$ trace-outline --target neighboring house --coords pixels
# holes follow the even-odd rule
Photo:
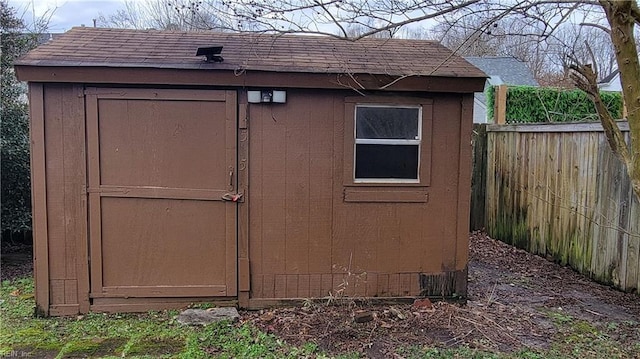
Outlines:
[[[488,77],[487,81],[485,85],[485,91],[488,86],[494,86],[503,84],[512,85],[540,86],[525,63],[512,57],[465,57],[466,60],[486,73]],[[487,110],[486,97],[483,91],[474,94],[474,123],[487,123]]]
[[[622,90],[620,79],[620,75],[618,70],[615,70],[598,83],[598,87],[603,91],[608,91],[621,92]]]
[[[62,33],[42,33],[38,35],[38,41],[37,39],[38,45],[40,45],[44,44],[62,35]]]

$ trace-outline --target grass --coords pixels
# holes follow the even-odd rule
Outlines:
[[[34,318],[33,281],[29,278],[2,282],[0,293],[0,357],[97,358],[302,358],[331,358],[315,344],[310,342],[298,347],[289,345],[281,339],[261,331],[249,324],[237,324],[226,322],[197,327],[181,325],[174,320],[179,311],[163,311],[140,314],[103,314],[93,313],[75,318]],[[599,328],[589,322],[577,319],[562,311],[551,310],[543,314],[555,324],[557,332],[550,347],[542,352],[526,349],[513,353],[494,353],[464,346],[448,349],[418,346],[397,348],[398,353],[407,358],[452,359],[461,358],[478,359],[482,358],[497,359],[625,358],[640,358],[640,343],[624,346],[625,338],[613,338],[614,333],[629,333],[635,337],[640,333],[640,323],[630,321],[605,323]],[[357,353],[347,353],[338,358],[359,358]]]
[[[612,336],[613,332],[621,326],[626,326],[628,330],[625,332],[635,332],[640,334],[640,324],[632,321],[620,323],[611,322],[601,327],[597,327],[593,324],[587,321],[574,318],[570,315],[556,311],[551,311],[548,316],[553,319],[558,329],[558,333],[549,352],[549,358],[566,358],[587,359],[592,358],[596,359],[601,358],[640,358],[640,343],[636,342],[630,345],[623,344]]]
[[[95,313],[73,318],[34,318],[33,282],[30,278],[2,282],[0,294],[0,357],[36,357],[69,358],[75,357],[116,358],[120,357],[133,358],[276,358],[327,357],[312,343],[298,347],[291,346],[276,337],[260,331],[249,324],[237,324],[226,322],[197,327],[180,325],[174,319],[178,311],[164,311],[141,314],[103,314]]]

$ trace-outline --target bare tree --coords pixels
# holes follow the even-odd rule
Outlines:
[[[606,109],[599,94],[596,83],[597,75],[593,70],[593,66],[576,63],[572,65],[573,75],[578,87],[587,93],[593,100],[604,128],[611,148],[626,166],[635,195],[640,199],[640,66],[634,34],[635,25],[640,25],[640,11],[636,1],[599,0],[601,5],[605,12],[609,28],[607,29],[615,50],[617,66],[620,73],[624,101],[627,107],[631,138],[630,149],[626,144],[620,128]]]
[[[466,17],[454,23],[441,22],[432,28],[435,38],[449,48],[455,50],[459,55],[466,56],[495,56],[502,55],[504,39],[504,35],[499,34],[500,30],[497,23],[490,23],[491,19],[487,19],[479,16],[473,17]],[[484,29],[479,32],[478,29]]]
[[[101,13],[97,19],[97,26],[103,27],[126,28],[141,29],[152,28],[150,20],[146,18],[146,9],[139,3],[136,2],[124,1],[124,9],[119,9],[113,14],[105,15]]]
[[[597,69],[598,80],[602,79],[617,69],[615,54],[611,40],[608,33],[596,27],[581,25],[569,25],[567,24],[559,29],[549,41],[552,55],[552,62],[565,68],[569,65],[567,61],[570,58],[580,63],[589,63],[593,62],[593,66]]]
[[[457,50],[458,54],[466,56],[510,56],[526,63],[536,78],[541,82],[550,76],[562,78],[566,75],[566,70],[569,65],[567,61],[570,56],[584,63],[595,60],[599,73],[600,80],[617,69],[613,48],[609,36],[599,28],[570,23],[560,25],[556,31],[548,36],[542,37],[542,28],[532,28],[518,19],[506,18],[498,22],[493,22],[489,19],[475,17],[454,24],[440,23],[433,27],[435,38],[451,49]],[[475,31],[491,21],[491,25],[481,32]],[[519,34],[516,29],[521,29]]]
[[[532,27],[512,18],[504,18],[500,21],[494,21],[490,18],[485,18],[477,16],[453,23],[441,22],[433,28],[436,38],[449,48],[455,50],[458,54],[466,56],[509,56],[526,63],[536,78],[546,75],[549,68],[550,48],[548,41],[539,41],[542,34],[542,29]],[[520,29],[522,34],[518,34],[515,29]],[[485,29],[480,32],[476,29]]]
[[[153,0],[137,1],[125,0],[124,7],[113,14],[106,15],[102,14],[97,19],[97,26],[108,27],[142,29],[181,30],[187,31],[210,30],[221,30],[234,29],[234,23],[229,17],[217,10],[222,5],[216,1],[211,1],[204,3],[200,1],[172,0]]]

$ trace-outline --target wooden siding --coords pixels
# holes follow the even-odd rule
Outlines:
[[[287,106],[273,106],[249,105],[249,153],[251,158],[249,174],[249,230],[252,297],[265,298],[299,297],[296,293],[301,286],[301,292],[319,291],[320,287],[315,275],[331,274],[331,248],[330,244],[332,215],[333,156],[334,138],[332,132],[334,105],[332,95],[317,96],[311,102],[288,91]],[[299,274],[314,275],[313,284],[301,277],[297,283]]]
[[[488,156],[486,198],[487,230],[491,236],[542,255],[549,256],[601,282],[607,283],[626,291],[637,291],[640,285],[640,203],[633,195],[628,176],[622,164],[612,153],[599,124],[551,124],[547,125],[488,126]],[[620,123],[628,139],[628,125]]]
[[[467,277],[456,274],[465,273],[467,254],[470,169],[465,168],[471,161],[458,161],[462,156],[470,159],[471,145],[461,146],[462,142],[470,144],[470,134],[461,134],[467,127],[470,133],[471,113],[461,111],[461,97],[447,96],[418,99],[429,104],[424,110],[432,121],[425,136],[424,146],[429,146],[431,156],[429,185],[373,186],[369,184],[354,184],[347,167],[352,166],[353,129],[345,111],[345,97],[353,93],[344,93],[292,90],[287,93],[287,105],[249,105],[249,152],[251,158],[249,176],[249,240],[251,271],[251,299],[259,299],[299,298],[334,296],[389,297],[465,294]],[[463,211],[464,218],[458,219],[458,211]],[[461,127],[461,116],[468,125]]]
[[[124,171],[126,178],[107,173],[125,160],[116,158],[113,148],[123,151],[138,144],[121,140],[129,134],[111,135],[95,118],[97,112],[96,89],[64,84],[31,84],[32,145],[36,292],[38,307],[43,314],[66,315],[90,311],[135,311],[180,306],[199,300],[214,300],[254,307],[286,299],[340,296],[400,298],[420,295],[446,297],[466,295],[470,169],[471,95],[431,94],[410,94],[411,100],[397,93],[376,97],[368,96],[350,103],[418,103],[423,105],[423,158],[420,183],[379,185],[353,182],[353,121],[345,103],[353,91],[307,90],[288,90],[287,104],[247,104],[245,92],[225,91],[227,119],[238,119],[238,125],[225,128],[238,141],[237,158],[234,145],[215,152],[236,162],[235,190],[246,194],[238,207],[228,206],[227,216],[238,216],[238,222],[227,221],[227,233],[238,233],[237,249],[225,254],[237,256],[238,279],[228,279],[230,289],[221,297],[196,289],[173,299],[154,292],[144,298],[124,287],[141,285],[136,276],[118,272],[117,260],[103,274],[97,267],[130,254],[115,245],[91,245],[92,257],[89,263],[89,244],[97,233],[110,238],[124,237],[127,227],[116,224],[135,220],[122,214],[132,212],[124,203],[176,203],[180,201],[210,202],[221,195],[223,188],[190,190],[180,186],[183,182],[153,182],[149,189],[139,176],[147,174]],[[97,278],[106,273],[106,284],[115,288],[91,293],[90,285],[98,286]],[[189,218],[174,218],[163,223],[177,228],[176,222],[187,223],[197,216],[195,208]],[[105,230],[96,224],[97,217],[113,223]],[[144,212],[157,219],[161,215],[141,207],[133,212]],[[113,125],[118,121],[117,108],[113,108]],[[144,167],[145,163],[132,157],[137,167]],[[181,278],[169,278],[178,286]],[[207,179],[217,179],[207,171]],[[118,125],[114,130],[127,132]],[[111,108],[103,103],[103,112]],[[186,279],[184,285],[194,285]]]
[[[32,85],[30,96],[31,105],[33,153],[32,160],[32,172],[34,208],[35,268],[38,289],[36,295],[39,305],[38,310],[45,314],[70,314],[88,310],[89,303],[88,294],[89,281],[88,276],[87,232],[86,213],[86,169],[85,146],[84,100],[81,86],[51,84],[51,85]],[[41,282],[48,282],[48,288]]]

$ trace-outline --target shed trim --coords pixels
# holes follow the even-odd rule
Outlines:
[[[250,160],[249,155],[249,146],[250,132],[248,126],[250,113],[245,91],[240,91],[237,97],[238,108],[237,171],[237,186],[238,192],[244,193],[246,201],[238,203],[237,241],[238,273],[238,302],[241,307],[248,307],[251,287],[250,283],[251,279],[251,275],[249,249],[249,203],[250,193],[248,168]]]
[[[34,274],[36,285],[35,295],[37,300],[36,312],[45,316],[49,314],[50,309],[49,290],[50,286],[49,279],[48,247],[47,210],[47,202],[46,195],[47,191],[44,119],[44,90],[42,84],[30,84],[29,94],[30,100],[30,116],[31,124],[30,128],[31,140],[31,170],[32,192],[33,224],[33,236],[39,240],[34,242]]]
[[[186,199],[219,201],[221,197],[228,193],[226,190],[213,190],[193,189],[166,187],[127,186],[100,185],[99,187],[89,187],[87,192],[91,194],[96,193],[103,197],[135,198],[138,197],[151,198]]]
[[[337,89],[360,91],[365,90],[443,92],[456,93],[470,93],[480,91],[484,88],[485,78],[422,76],[409,76],[403,77],[384,75],[366,74],[306,73],[284,72],[246,71],[238,73],[233,71],[213,70],[184,70],[180,69],[132,67],[76,67],[15,65],[17,77],[22,81],[41,82],[58,82],[96,84],[183,86],[258,87]]]
[[[367,188],[346,186],[344,189],[344,201],[349,202],[387,203],[427,203],[429,199],[429,195],[428,188],[411,188],[408,190],[402,190],[390,188]]]
[[[153,93],[153,100],[178,100],[201,101],[226,101],[226,94],[223,92],[207,92],[206,94],[201,91],[194,91],[176,90],[174,91],[164,90]],[[149,100],[149,89],[144,89],[128,88],[124,89],[120,88],[103,88],[89,87],[84,92],[85,95],[98,95],[100,99],[134,99]]]
[[[90,304],[89,294],[90,290],[89,267],[89,244],[86,238],[88,238],[88,195],[83,195],[80,199],[79,207],[76,208],[76,215],[80,216],[78,223],[79,237],[76,238],[77,252],[77,268],[76,272],[77,282],[77,300],[80,312],[89,312]],[[80,145],[83,161],[78,165],[82,172],[77,175],[79,179],[79,186],[74,191],[83,189],[87,187],[86,136],[86,125],[85,121],[78,121],[78,135],[82,140]],[[83,96],[84,85],[76,84],[73,89],[75,99],[74,103],[76,112],[76,116],[82,118],[85,112],[84,94]]]
[[[392,188],[415,187],[427,187],[431,185],[433,132],[433,99],[416,97],[404,98],[377,96],[369,96],[365,97],[347,97],[344,102],[344,150],[343,187],[350,187],[387,187]],[[377,181],[373,179],[364,181],[355,179],[355,167],[356,163],[355,152],[356,141],[355,136],[355,113],[358,105],[381,105],[385,106],[402,105],[415,105],[421,107],[422,120],[420,130],[422,130],[419,160],[418,181],[390,181],[384,178]]]
[[[151,298],[155,297],[162,298],[167,298],[166,293],[162,292],[158,292],[158,288],[162,289],[165,288],[175,290],[179,290],[180,294],[174,294],[173,297],[200,297],[211,296],[212,291],[224,296],[227,296],[227,286],[223,285],[209,286],[188,285],[180,286],[159,286],[105,286],[100,293],[92,293],[90,298],[128,298],[133,297]]]
[[[97,293],[101,290],[102,274],[101,238],[101,215],[99,205],[101,198],[101,194],[97,191],[92,192],[88,192],[88,222],[93,224],[89,228],[87,241],[92,237],[94,245],[90,245],[90,250],[89,255],[91,263],[90,276],[90,286],[89,293]],[[88,95],[85,101],[85,116],[87,159],[87,182],[88,188],[100,187],[100,180],[99,175],[100,171],[98,157],[99,159],[98,108],[98,99],[97,95]]]
[[[471,188],[472,149],[471,142],[471,135],[473,128],[473,108],[474,96],[470,94],[464,95],[461,101],[460,126],[460,132],[459,134],[460,142],[458,158],[459,165],[458,176],[458,188]],[[469,229],[471,199],[469,193],[461,194],[459,190],[457,193],[457,225],[455,245],[455,257],[456,261],[455,265],[457,270],[462,269],[461,264],[464,265],[466,277],[466,266],[468,265]],[[461,281],[457,281],[456,290],[458,294],[466,295],[467,290],[466,283],[462,286]]]

